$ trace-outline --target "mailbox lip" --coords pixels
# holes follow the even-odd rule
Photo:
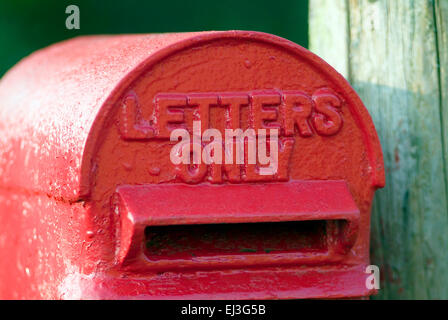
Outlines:
[[[276,222],[316,220],[320,219],[331,220],[341,219],[350,220],[359,218],[360,212],[352,196],[345,180],[295,180],[288,183],[248,184],[230,184],[214,185],[205,183],[193,186],[173,183],[169,184],[123,185],[117,187],[117,192],[132,216],[132,221],[145,223],[149,226],[180,225],[187,224],[239,223],[250,222]],[[253,198],[257,196],[256,191],[264,195],[257,199],[244,198],[251,193]],[[150,207],[141,205],[146,203],[150,204],[159,201],[163,204]],[[275,199],[279,194],[288,192],[288,195],[281,199]],[[225,192],[221,199],[216,199],[216,193]],[[300,201],[296,199],[292,200],[290,196],[301,196]],[[216,205],[213,200],[218,200],[225,205]],[[204,198],[207,192],[213,192],[208,198]],[[257,210],[252,209],[256,204]],[[189,204],[188,209],[183,208]],[[275,196],[271,195],[275,191]],[[267,193],[272,197],[267,197]],[[231,196],[231,200],[226,198]]]
[[[238,267],[243,260],[253,265],[278,263],[281,259],[283,264],[303,263],[308,264],[329,263],[343,260],[347,253],[343,254],[330,244],[325,252],[319,252],[304,254],[294,253],[258,254],[252,257],[246,256],[242,258],[230,254],[226,263],[218,255],[213,258],[195,258],[196,262],[180,259],[176,262],[164,259],[158,262],[151,262],[144,255],[142,249],[144,231],[146,227],[171,225],[226,224],[326,220],[345,220],[349,222],[352,230],[357,235],[350,240],[349,249],[355,244],[359,230],[360,213],[345,180],[296,180],[287,184],[280,183],[260,184],[234,184],[218,185],[202,184],[194,187],[180,184],[121,185],[117,187],[113,202],[117,232],[115,264],[150,270],[159,268],[166,269],[181,264],[194,268],[203,268],[205,264],[219,267],[234,266]]]
[[[385,177],[382,148],[373,121],[367,109],[358,95],[345,78],[319,56],[291,41],[271,34],[255,31],[230,30],[228,31],[211,31],[184,33],[187,37],[157,50],[139,63],[116,84],[97,112],[86,140],[81,163],[81,176],[79,188],[79,197],[84,199],[89,197],[91,191],[90,176],[94,165],[91,159],[97,148],[102,129],[110,114],[116,102],[128,87],[135,81],[149,68],[166,58],[183,50],[209,42],[226,39],[249,40],[270,44],[289,51],[294,54],[299,56],[311,64],[344,92],[344,97],[348,102],[349,109],[362,133],[364,142],[367,148],[370,176],[370,183],[374,190],[385,186]],[[172,35],[175,33],[167,33],[164,35]]]

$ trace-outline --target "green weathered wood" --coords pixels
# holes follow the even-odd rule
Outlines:
[[[372,211],[372,263],[378,265],[382,271],[382,286],[378,298],[417,298],[448,299],[448,201],[447,197],[448,119],[448,0],[376,0],[310,0],[310,49],[331,63],[344,74],[361,97],[372,117],[382,143],[386,172],[386,188],[377,192]],[[342,27],[334,26],[334,17],[338,17]],[[337,7],[333,2],[344,2]],[[339,41],[345,41],[345,47]]]
[[[346,77],[348,76],[348,51],[349,39],[348,35],[347,2],[344,0],[315,0],[310,1],[309,12],[309,27],[310,33],[309,44],[310,50],[318,53],[321,57],[325,57],[325,60],[343,75]],[[319,36],[313,36],[312,30],[319,30]],[[345,58],[340,59],[341,56]]]
[[[437,30],[437,35],[440,73],[441,103],[441,118],[443,125],[443,134],[444,152],[445,161],[448,161],[448,0],[440,0],[436,2],[435,9],[435,15]],[[447,172],[448,170],[448,164],[447,166]]]

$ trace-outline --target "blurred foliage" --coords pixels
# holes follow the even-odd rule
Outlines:
[[[39,0],[0,0],[0,76],[25,56],[36,50],[62,40],[85,34],[149,33],[239,29],[261,31],[274,34],[288,39],[306,47],[308,46],[308,0],[299,0],[274,1],[270,0],[247,1],[237,0],[215,1],[206,0],[178,1],[153,1],[123,0],[119,1]],[[77,5],[80,10],[80,30],[66,30],[65,23],[67,16],[64,9],[71,4]]]

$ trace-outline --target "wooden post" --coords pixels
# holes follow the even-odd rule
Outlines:
[[[379,135],[383,150],[386,170],[386,188],[377,192],[372,213],[372,234],[371,238],[372,264],[379,265],[381,272],[381,287],[378,298],[415,299],[448,299],[448,191],[447,187],[448,143],[448,0],[310,0],[310,49],[333,65],[346,77],[358,93],[369,110]]]

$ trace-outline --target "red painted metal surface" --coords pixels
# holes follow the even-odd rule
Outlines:
[[[297,45],[275,36],[255,32],[230,31],[196,33],[81,37],[50,46],[27,57],[5,75],[0,82],[0,278],[0,298],[74,299],[237,298],[329,298],[366,296],[374,292],[365,287],[365,268],[369,263],[370,206],[376,188],[384,186],[384,172],[380,145],[372,122],[360,99],[345,80],[321,59]],[[170,162],[170,132],[178,127],[192,131],[193,120],[201,120],[202,129],[279,129],[279,160],[277,174],[269,176],[259,175],[261,165],[198,165],[193,169]]]

